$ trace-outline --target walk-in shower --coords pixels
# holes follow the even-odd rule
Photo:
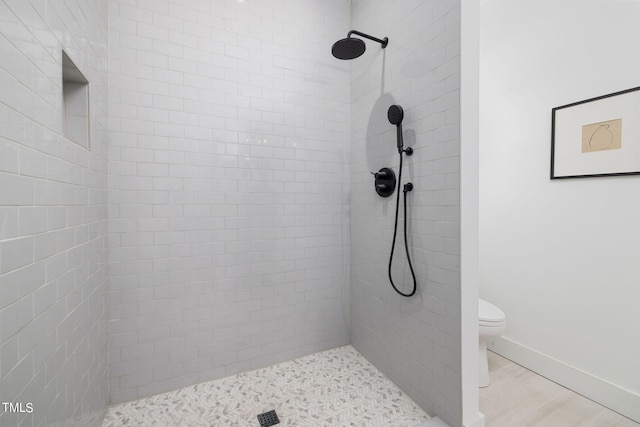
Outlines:
[[[387,46],[389,38],[379,39],[364,33],[354,30],[348,32],[348,37],[335,42],[332,47],[332,55],[338,59],[345,60],[355,59],[360,56],[366,51],[366,45],[362,39],[350,37],[354,34],[368,39],[380,43],[383,49]]]

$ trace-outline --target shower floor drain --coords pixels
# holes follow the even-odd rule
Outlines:
[[[280,423],[279,419],[274,409],[270,411],[266,412],[258,415],[257,417],[260,424],[260,427],[270,427]]]

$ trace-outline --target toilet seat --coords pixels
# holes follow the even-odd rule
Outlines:
[[[479,326],[492,327],[502,327],[505,323],[505,316],[504,312],[497,307],[490,303],[484,300],[480,299],[479,300],[478,310]]]

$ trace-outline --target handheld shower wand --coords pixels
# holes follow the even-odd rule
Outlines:
[[[401,154],[404,152],[410,156],[414,151],[409,147],[406,149],[402,148],[404,147],[403,140],[402,121],[404,117],[404,113],[402,107],[398,105],[392,105],[388,110],[387,116],[390,123],[396,125],[397,131],[397,145],[398,153]]]
[[[390,123],[396,126],[397,130],[397,145],[398,151],[401,155],[403,148],[402,123],[403,118],[404,114],[402,107],[398,105],[392,105],[388,110],[387,116]]]
[[[399,290],[394,283],[392,276],[392,264],[395,245],[397,234],[399,206],[400,191],[397,192],[394,232],[388,267],[388,276],[392,286],[395,291],[402,296],[406,297],[410,297],[414,295],[417,289],[417,283],[409,252],[407,238],[407,193],[413,190],[413,184],[409,182],[403,186],[404,214],[404,242],[407,259],[413,281],[413,287],[411,292],[405,293]],[[402,107],[398,105],[392,105],[388,110],[388,119],[392,125],[396,125],[397,131],[397,147],[400,157],[398,179],[398,184],[401,183],[403,164],[403,153],[409,156],[413,154],[413,150],[409,147],[405,149],[403,144],[402,125],[404,114]]]

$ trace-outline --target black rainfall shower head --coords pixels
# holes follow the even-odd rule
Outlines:
[[[388,119],[390,123],[397,126],[401,124],[404,116],[404,113],[402,107],[398,105],[392,105],[388,110]]]
[[[335,42],[332,48],[332,55],[338,59],[347,60],[354,59],[362,55],[365,51],[366,47],[364,41],[360,39],[348,37]]]
[[[366,51],[366,46],[363,40],[351,37],[352,33],[377,42],[381,44],[382,48],[386,47],[388,43],[388,38],[386,37],[382,40],[360,32],[353,30],[348,33],[347,38],[335,42],[332,47],[332,55],[338,59],[347,60],[354,59],[362,55]]]

